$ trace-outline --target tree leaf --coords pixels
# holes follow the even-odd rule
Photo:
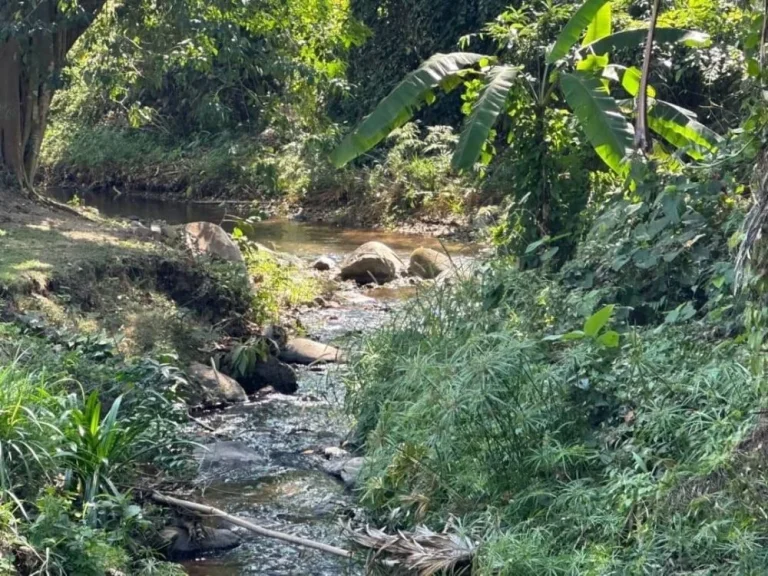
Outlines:
[[[609,167],[621,175],[625,169],[624,159],[632,148],[634,135],[632,127],[622,114],[616,101],[611,97],[606,88],[596,77],[576,72],[561,75],[561,85],[565,98],[577,117],[587,137],[594,147],[598,154]]]
[[[615,305],[611,304],[604,307],[596,312],[585,321],[583,331],[587,336],[596,337],[599,332],[609,321],[614,311]]]
[[[372,148],[388,135],[391,131],[401,126],[408,121],[430,92],[464,69],[478,64],[489,57],[480,54],[460,52],[446,54],[436,54],[423,63],[418,69],[408,74],[377,106],[341,143],[332,153],[331,160],[336,167],[341,167]]]
[[[562,335],[561,340],[566,341],[579,340],[585,338],[586,336],[585,332],[576,330],[578,331],[572,331]]]
[[[702,160],[707,153],[716,152],[723,140],[721,136],[699,122],[693,112],[661,100],[649,100],[650,107],[648,114],[649,128],[673,145],[678,148],[684,149],[688,156],[696,160]]]
[[[511,66],[499,66],[491,69],[488,75],[487,83],[466,121],[452,159],[452,166],[457,170],[471,169],[475,164],[490,133],[500,114],[505,111],[507,98],[519,72],[519,68]]]
[[[620,339],[619,333],[615,331],[607,331],[598,338],[598,342],[602,345],[608,348],[614,348],[618,347]]]
[[[608,35],[582,47],[582,51],[599,54],[612,53],[619,49],[630,48],[635,48],[643,45],[647,37],[648,32],[647,28],[638,28],[625,30]],[[687,46],[700,48],[708,46],[711,42],[710,36],[702,32],[684,29],[659,27],[654,31],[654,42],[659,44],[672,43],[681,43]]]
[[[582,32],[589,27],[603,6],[608,3],[608,0],[586,0],[578,9],[564,27],[558,36],[554,45],[547,57],[547,63],[553,63],[565,56],[568,52],[577,42]]]
[[[596,41],[612,33],[612,15],[611,4],[609,1],[599,9],[589,25],[584,39],[581,45],[586,45]]]
[[[608,55],[601,55],[589,54],[587,57],[577,62],[576,69],[580,71],[602,71],[608,66],[609,60]]]
[[[640,83],[642,74],[641,70],[636,67],[629,67],[624,70],[621,80],[622,87],[633,97],[637,97],[640,89]],[[647,95],[653,99],[656,95],[656,91],[650,84],[647,88]]]

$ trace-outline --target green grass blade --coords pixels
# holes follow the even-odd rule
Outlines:
[[[466,122],[453,156],[452,163],[453,168],[457,170],[464,170],[471,169],[480,155],[484,144],[499,116],[505,109],[508,95],[513,86],[520,69],[512,66],[499,66],[493,68],[489,74],[487,83]]]
[[[633,142],[633,129],[622,114],[617,103],[610,95],[599,79],[593,76],[576,72],[562,75],[561,85],[565,98],[577,117],[586,135],[598,154],[611,169],[620,174],[624,172],[624,159],[632,148]]]
[[[335,166],[341,167],[372,148],[388,135],[391,131],[407,122],[432,90],[444,84],[453,76],[465,69],[476,65],[490,57],[479,54],[459,52],[447,54],[437,54],[431,57],[416,70],[408,74],[402,82],[387,96],[381,101],[371,114],[364,119],[341,143],[332,153],[331,159]]]

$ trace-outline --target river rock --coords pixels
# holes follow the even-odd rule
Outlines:
[[[343,353],[335,347],[304,338],[293,338],[288,340],[284,347],[279,354],[279,359],[285,362],[306,365],[320,363],[344,362]]]
[[[194,222],[183,226],[183,233],[186,247],[195,254],[213,256],[231,262],[241,264],[245,261],[240,250],[227,233],[218,225],[207,222]]]
[[[238,380],[244,389],[248,394],[252,394],[263,388],[270,386],[280,393],[287,394],[294,394],[298,389],[298,382],[296,373],[290,366],[280,361],[277,357],[269,355],[266,360],[253,364],[248,371],[248,374],[239,375]]]
[[[336,262],[331,258],[327,256],[322,256],[313,262],[311,265],[312,268],[319,271],[327,271],[332,269],[336,267]]]
[[[343,483],[349,488],[353,488],[357,485],[364,463],[364,457],[357,457],[349,460],[341,467],[341,476]]]
[[[161,546],[169,560],[181,560],[220,551],[230,550],[240,545],[241,540],[235,533],[227,529],[202,527],[192,533],[191,527],[170,525],[160,531],[159,535]]]
[[[396,254],[389,247],[379,242],[373,241],[364,244],[346,257],[341,265],[341,278],[345,280],[354,280],[360,284],[367,284],[372,282],[381,283],[386,283],[396,278],[404,268],[404,264]]]
[[[189,403],[208,407],[228,403],[246,402],[247,398],[246,392],[236,380],[210,367],[200,363],[192,363],[187,371],[192,388],[186,396],[186,399]]]
[[[325,471],[334,476],[341,478],[347,488],[351,489],[356,487],[364,464],[364,457],[356,457],[339,462],[333,460],[325,465]]]
[[[411,275],[420,277],[424,279],[434,279],[442,273],[451,268],[451,262],[449,257],[445,254],[429,248],[419,247],[411,253],[408,270]]]
[[[337,460],[342,458],[349,457],[349,452],[341,447],[335,446],[329,446],[323,449],[323,454],[327,460]]]

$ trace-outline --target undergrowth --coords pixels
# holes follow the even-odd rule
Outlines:
[[[252,309],[255,320],[262,325],[279,320],[280,311],[310,302],[323,292],[323,286],[319,279],[302,270],[296,263],[290,261],[288,256],[273,252],[247,239],[239,228],[235,230],[234,237],[238,242],[244,255],[249,275],[253,283],[251,292],[253,301]]]
[[[178,574],[178,569],[154,559],[146,546],[152,541],[159,518],[145,511],[135,502],[132,492],[150,484],[160,471],[183,479],[189,472],[188,448],[179,442],[180,426],[186,415],[177,402],[175,390],[183,380],[172,366],[145,359],[127,362],[114,352],[114,345],[102,340],[61,333],[40,337],[11,324],[0,324],[0,529],[0,548],[2,552],[1,574],[50,574],[99,576],[120,571],[133,574]]]
[[[761,354],[764,315],[752,314],[738,339],[715,340],[708,336],[704,321],[669,322],[656,326],[632,326],[628,308],[602,307],[600,291],[570,290],[539,272],[520,272],[505,264],[497,264],[454,287],[429,290],[410,303],[391,325],[367,338],[347,380],[349,408],[358,418],[357,437],[367,455],[361,498],[379,521],[400,529],[424,522],[439,528],[452,517],[481,543],[472,573],[521,575],[626,574],[760,574],[768,572],[765,466],[761,439],[765,429],[757,414],[765,407],[764,360]]]

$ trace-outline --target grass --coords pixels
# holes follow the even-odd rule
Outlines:
[[[0,254],[0,289],[12,292],[28,291],[30,287],[45,287],[56,277],[77,275],[87,268],[97,267],[121,257],[129,255],[138,256],[162,253],[158,244],[131,239],[116,233],[108,228],[75,230],[59,228],[44,220],[37,223],[29,223],[4,229]]]
[[[389,327],[367,338],[347,380],[349,407],[358,420],[357,436],[368,455],[361,498],[379,522],[402,528],[425,522],[439,529],[452,516],[481,543],[473,572],[481,575],[756,574],[768,572],[767,519],[763,502],[768,489],[762,440],[765,427],[755,414],[765,407],[764,359],[741,339],[714,341],[704,338],[695,324],[641,328],[624,325],[627,310],[618,309],[612,323],[621,333],[619,347],[608,348],[596,340],[551,341],[544,336],[578,330],[598,304],[592,292],[566,291],[554,280],[497,266],[471,281],[421,294]],[[761,326],[752,326],[749,333],[760,334]]]
[[[240,240],[244,250],[248,271],[254,282],[254,308],[257,312],[257,320],[263,324],[279,319],[281,311],[311,302],[324,291],[320,281],[315,277],[291,263],[281,259],[279,255],[273,254],[254,246],[244,239]]]
[[[9,217],[3,225],[0,255],[0,295],[13,302],[13,310],[41,317],[52,327],[74,329],[88,335],[106,334],[120,342],[120,351],[129,356],[174,354],[184,361],[195,359],[200,348],[231,330],[235,332],[252,314],[252,299],[245,275],[223,264],[192,258],[182,251],[157,241],[134,236],[130,229],[98,217],[91,221],[49,211],[31,203],[14,206],[13,194],[0,192],[0,200],[5,193],[10,206]]]

